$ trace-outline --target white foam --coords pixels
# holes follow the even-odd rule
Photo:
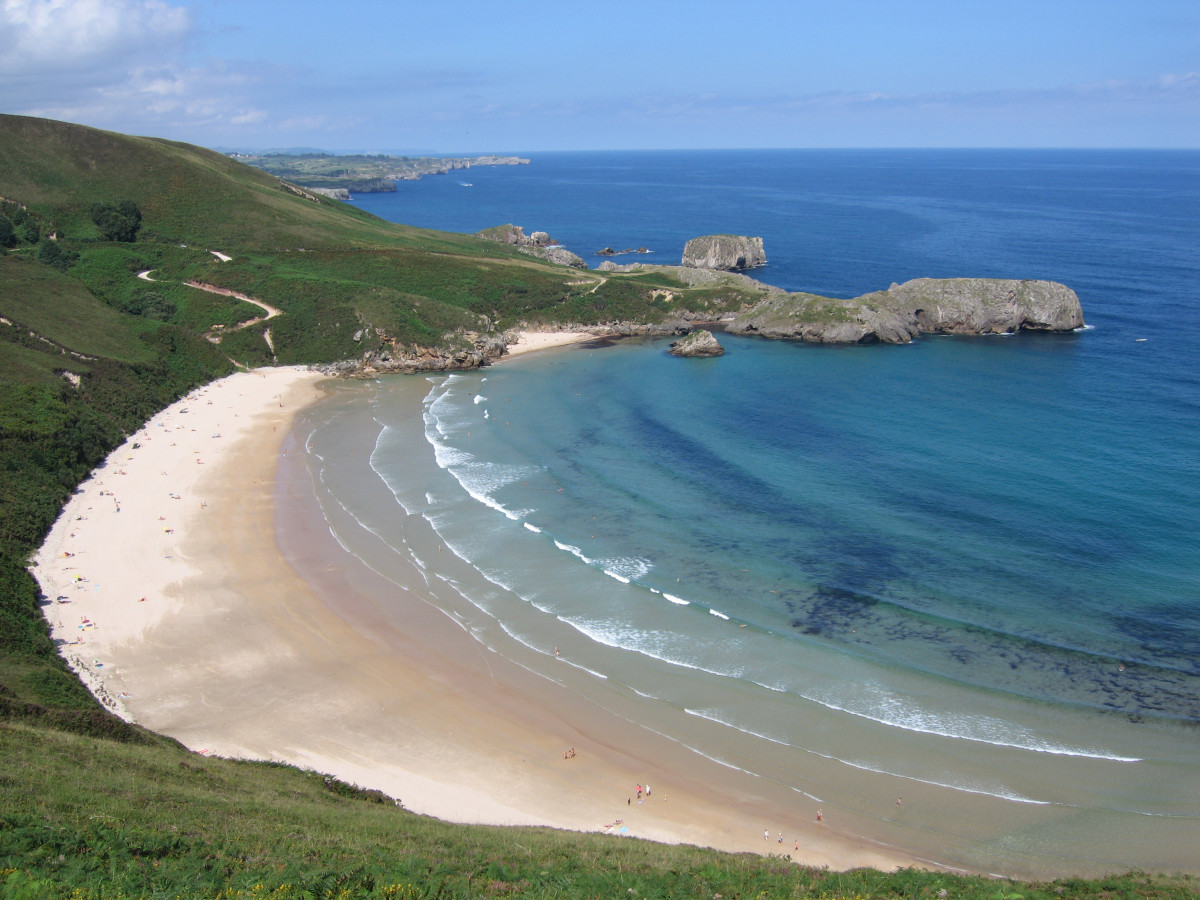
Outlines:
[[[608,680],[608,675],[573,662],[561,656],[557,659],[575,669],[585,672],[601,680]]]
[[[590,565],[593,561],[586,556],[580,548],[573,545],[567,544],[555,539],[554,544],[559,549],[570,553],[574,555],[585,563]]]
[[[683,606],[690,605],[690,601],[688,601],[668,593],[663,592],[663,595],[667,600],[674,604]]]
[[[702,710],[685,708],[685,713],[725,727],[731,728],[743,734],[779,745],[795,749],[860,770],[972,794],[984,795],[1014,802],[1036,805],[1055,805],[1050,801],[1038,800],[1022,796],[1002,787],[989,788],[977,785],[959,784],[929,780],[860,762],[830,755],[739,726],[721,717],[711,710]]]
[[[523,527],[528,530],[535,533],[541,533],[542,529],[528,522],[523,522]]]
[[[966,713],[953,716],[953,722],[936,713],[912,706],[901,698],[875,685],[873,696],[861,698],[867,701],[863,706],[874,706],[874,709],[853,708],[844,701],[838,702],[827,698],[805,697],[830,709],[880,724],[912,732],[1040,753],[1089,758],[1125,763],[1141,762],[1140,758],[1122,756],[1089,749],[1068,747],[1050,742],[1001,720]]]
[[[741,670],[730,672],[706,667],[694,662],[683,659],[677,654],[671,652],[671,643],[680,637],[675,633],[641,630],[616,622],[567,617],[560,614],[556,618],[590,639],[605,646],[636,653],[644,657],[681,668],[702,672],[720,677],[739,678],[744,677]]]
[[[708,611],[710,615],[712,615],[720,619],[728,621],[731,618],[727,615],[714,609],[710,608]]]

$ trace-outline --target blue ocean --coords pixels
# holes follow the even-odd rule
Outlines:
[[[1079,293],[1088,326],[1071,334],[925,338],[905,346],[828,347],[719,335],[727,354],[711,360],[676,360],[662,339],[631,339],[532,354],[472,374],[380,380],[310,414],[308,445],[323,507],[340,542],[381,572],[390,553],[417,561],[437,598],[483,644],[554,680],[569,662],[572,689],[805,803],[838,809],[862,836],[928,853],[932,862],[1003,871],[1117,867],[1188,868],[1200,832],[1200,153],[1127,151],[717,151],[533,154],[530,166],[469,169],[401,184],[396,193],[355,195],[354,204],[394,222],[466,233],[509,222],[548,233],[595,267],[601,247],[649,249],[615,261],[677,264],[687,238],[712,232],[762,235],[769,263],[751,276],[787,289],[847,298],[920,276],[1059,280]],[[925,797],[937,814],[900,821],[876,810],[877,794]],[[430,525],[437,547],[394,525],[398,511]]]

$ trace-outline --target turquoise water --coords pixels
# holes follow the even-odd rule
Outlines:
[[[556,647],[596,697],[621,689],[650,703],[664,734],[787,791],[871,820],[858,780],[868,773],[939,795],[940,818],[915,828],[863,823],[875,839],[909,845],[937,831],[940,853],[974,865],[1074,859],[1133,865],[1192,865],[1170,849],[1200,827],[1200,364],[1200,153],[863,153],[559,154],[520,169],[472,170],[469,179],[432,178],[355,201],[380,215],[418,225],[472,231],[507,220],[550,233],[584,256],[589,247],[648,245],[672,262],[688,236],[717,230],[763,234],[770,264],[754,274],[784,287],[850,296],[923,274],[1053,278],[1079,292],[1089,328],[1072,334],[925,339],[903,347],[821,347],[721,336],[727,355],[713,360],[675,360],[662,340],[640,339],[533,355],[477,372],[429,379],[385,379],[313,421],[309,444],[328,507],[352,511],[338,538],[365,559],[379,542],[419,562],[467,629],[496,652],[553,660]],[[440,574],[437,556],[388,524],[387,504],[430,523],[440,543],[474,574]],[[981,815],[1005,833],[972,835]]]

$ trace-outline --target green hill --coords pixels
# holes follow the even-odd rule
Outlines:
[[[35,119],[0,115],[0,897],[46,898],[537,897],[1196,897],[1196,882],[1186,878],[1127,876],[1103,881],[1024,885],[922,872],[840,874],[800,869],[780,860],[545,830],[451,826],[411,814],[381,795],[287,767],[202,758],[172,741],[121,721],[102,709],[58,657],[41,612],[42,597],[24,567],[76,484],[145,419],[194,387],[246,363],[334,361],[387,342],[447,346],[517,322],[651,319],[671,312],[655,292],[666,287],[689,302],[727,303],[654,274],[578,282],[581,273],[541,263],[499,244],[389,224],[336,201],[307,195],[262,172],[201,148]],[[267,323],[233,332],[235,326],[262,314],[256,306],[183,285],[189,279],[220,285],[265,300],[284,312],[271,320],[275,354],[262,336]],[[109,239],[104,223],[117,214],[138,226],[133,241]],[[220,344],[206,338],[215,324],[226,326]]]
[[[227,354],[246,364],[324,362],[358,357],[370,349],[428,347],[460,350],[472,336],[524,324],[567,321],[588,324],[619,320],[657,321],[672,313],[654,289],[668,289],[681,299],[708,300],[664,275],[605,277],[544,263],[504,244],[388,223],[347,204],[311,193],[216,152],[164,140],[128,136],[40,119],[0,115],[0,196],[16,203],[0,204],[25,255],[49,255],[103,302],[116,309],[145,313],[196,332],[255,318],[258,310],[181,285],[191,279],[253,296],[281,309],[284,315],[271,324],[271,346],[263,338],[264,324],[223,343]],[[135,241],[109,240],[92,213],[97,204],[133,203],[141,217]],[[131,276],[152,269],[152,283]],[[233,258],[223,263],[210,250]]]

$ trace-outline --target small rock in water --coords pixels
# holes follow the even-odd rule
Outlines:
[[[681,357],[706,357],[719,356],[724,353],[724,349],[710,332],[706,330],[698,330],[671,344],[670,354]]]

